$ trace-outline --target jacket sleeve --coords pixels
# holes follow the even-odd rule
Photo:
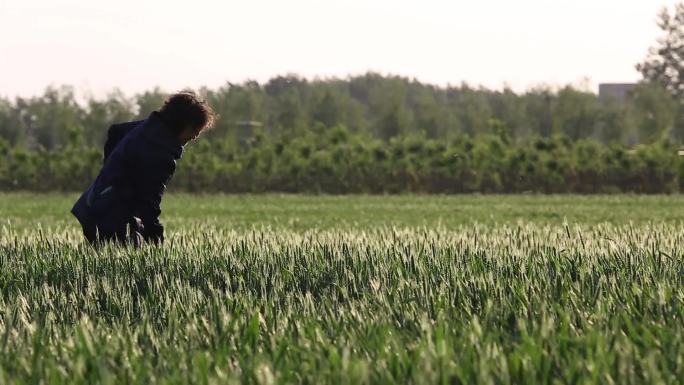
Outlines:
[[[176,168],[176,162],[173,158],[159,159],[150,159],[138,165],[140,169],[138,170],[137,191],[135,198],[135,213],[141,220],[143,227],[141,232],[145,241],[152,242],[156,244],[162,243],[164,239],[164,229],[162,225],[159,221],[161,199],[166,189],[167,184],[171,178]]]
[[[108,131],[107,138],[104,148],[104,155],[103,160],[106,161],[111,153],[119,142],[134,128],[138,125],[144,121],[134,121],[126,123],[116,124],[109,127]]]

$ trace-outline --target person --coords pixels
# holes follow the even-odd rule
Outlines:
[[[139,246],[146,242],[160,245],[164,240],[164,226],[159,222],[160,204],[167,185],[176,168],[176,162],[183,154],[184,146],[212,126],[216,116],[207,102],[192,91],[182,91],[168,97],[160,109],[151,113],[146,120],[111,125],[104,149],[103,167],[94,181],[82,194],[72,208],[71,212],[81,224],[85,238],[93,245],[109,241]]]

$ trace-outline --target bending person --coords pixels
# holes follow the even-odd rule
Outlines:
[[[181,158],[185,145],[213,125],[215,114],[205,101],[190,90],[169,96],[159,111],[153,111],[146,120],[113,125],[109,128],[104,154],[104,164],[98,176],[80,197],[71,210],[82,226],[85,237],[92,245],[108,240],[140,246],[144,241],[159,244],[164,240],[164,228],[159,221],[160,205],[166,186],[176,169],[176,161]]]

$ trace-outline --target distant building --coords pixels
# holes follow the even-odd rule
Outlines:
[[[239,121],[235,122],[237,127],[236,138],[239,144],[243,147],[247,145],[248,140],[254,135],[254,130],[263,126],[262,122],[247,120],[244,121]]]
[[[626,101],[629,96],[629,93],[635,88],[636,84],[632,83],[604,83],[599,85],[599,99],[603,101],[611,99],[615,100],[621,103]]]

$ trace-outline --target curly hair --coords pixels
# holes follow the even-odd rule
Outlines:
[[[165,101],[159,112],[175,133],[179,133],[188,127],[196,128],[198,134],[212,127],[217,118],[216,114],[204,98],[200,97],[198,94],[191,90],[183,90],[169,96]]]

